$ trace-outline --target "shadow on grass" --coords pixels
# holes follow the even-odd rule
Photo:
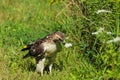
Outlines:
[[[62,71],[63,69],[63,62],[61,60],[59,65],[55,63],[53,65],[52,69]],[[26,67],[27,71],[30,71],[35,72],[36,68],[36,64],[33,64],[31,63]],[[46,65],[44,69],[45,72],[49,73],[49,65]],[[27,64],[26,63],[26,65],[27,65]]]

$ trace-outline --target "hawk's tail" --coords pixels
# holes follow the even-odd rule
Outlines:
[[[31,43],[30,45],[24,46],[23,49],[20,50],[23,51],[30,50],[30,49],[32,45]]]
[[[27,46],[24,46],[23,50],[22,48],[21,51],[25,51],[31,49]]]

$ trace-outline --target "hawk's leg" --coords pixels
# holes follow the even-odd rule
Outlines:
[[[50,64],[49,67],[50,75],[51,73],[53,64]]]
[[[40,72],[42,77],[43,75],[44,66],[45,62],[45,58],[43,58],[39,60],[36,66],[36,70],[39,74]]]
[[[52,67],[55,60],[55,57],[50,58],[47,60],[49,60],[48,65],[50,75],[52,72]]]

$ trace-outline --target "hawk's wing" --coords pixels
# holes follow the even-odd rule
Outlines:
[[[30,47],[29,52],[22,58],[25,58],[29,56],[32,56],[37,57],[39,55],[43,55],[45,51],[44,47],[42,43],[44,43],[44,39],[40,39],[38,40]]]

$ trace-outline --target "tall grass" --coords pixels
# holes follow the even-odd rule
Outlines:
[[[119,5],[119,1],[109,0],[104,1],[94,0],[89,1],[85,0],[69,0],[57,2],[56,3],[52,2],[52,5],[49,0],[31,0],[33,1],[27,0],[22,1],[20,0],[1,0],[0,3],[1,3],[0,8],[0,79],[3,80],[41,80],[39,79],[46,80],[82,80],[86,79],[89,80],[94,79],[92,80],[113,79],[120,79],[119,69],[120,63],[119,64],[120,59],[120,55],[119,42],[107,43],[108,41],[120,36],[119,22],[120,22],[119,16],[120,14]],[[53,67],[52,75],[48,75],[46,71],[43,77],[42,77],[38,74],[35,71],[35,62],[34,58],[28,58],[24,60],[23,61],[22,56],[26,54],[28,52],[22,52],[20,51],[23,46],[45,36],[49,33],[59,30],[65,33],[68,38],[67,41],[73,44],[73,46],[69,48],[65,48],[64,45],[62,51],[58,53],[56,60]],[[112,12],[110,13],[102,13],[96,14],[97,11],[102,9],[107,10]],[[92,35],[93,32],[97,32],[100,28],[104,28],[104,29],[100,34],[96,35]],[[110,32],[113,33],[109,35],[105,33]]]

